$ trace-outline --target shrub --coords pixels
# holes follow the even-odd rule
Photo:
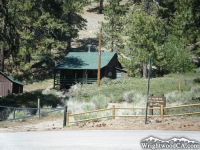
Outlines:
[[[200,86],[194,86],[196,87],[192,87],[190,91],[194,96],[194,99],[199,99],[200,97]]]
[[[107,84],[105,85],[108,85],[112,84],[112,79],[104,77],[104,78],[101,79],[101,84],[103,85]]]
[[[22,110],[19,110],[15,112],[15,118],[17,119],[22,118],[26,116],[26,111]]]
[[[107,107],[109,102],[112,100],[110,98],[105,96],[106,95],[101,94],[100,95],[94,96],[91,98],[91,103],[92,101],[95,105],[95,109],[102,109]]]
[[[81,107],[83,112],[88,111],[94,110],[95,108],[95,104],[91,102],[86,102],[82,104]]]
[[[196,68],[198,69],[194,69],[195,73],[199,76],[200,76],[200,68]]]
[[[46,95],[41,92],[43,91],[35,91],[33,92],[27,92],[17,95],[9,95],[4,97],[0,97],[0,101],[1,105],[5,106],[20,107],[33,108],[37,108],[38,98],[40,98],[40,103],[41,107],[46,106],[57,107],[57,105],[62,105],[62,103],[60,99],[61,98],[57,96],[52,94],[46,94]]]
[[[124,92],[123,97],[126,102],[131,102],[141,100],[139,99],[143,98],[142,94],[139,93],[135,91],[130,91],[125,93]]]
[[[198,98],[200,94],[199,93],[200,88],[198,87],[194,88],[196,87],[192,88],[191,89],[190,91],[186,91],[179,93],[181,92],[175,91],[171,92],[166,94],[165,95],[167,102],[167,104],[176,105],[180,105],[185,104],[189,102],[190,102],[190,104],[193,99],[197,99]]]
[[[111,95],[110,93],[109,99],[110,97],[110,102],[115,103],[119,103],[123,101],[123,97],[121,96],[116,96],[112,93]]]
[[[47,95],[54,95],[60,97],[62,97],[62,92],[58,91],[54,89],[45,89],[47,90],[43,90],[42,93],[42,94]]]
[[[66,106],[67,104],[67,109],[69,110],[66,110],[70,113],[82,112],[82,108],[81,107],[83,103],[84,102],[80,102],[73,99],[70,99],[68,100]]]

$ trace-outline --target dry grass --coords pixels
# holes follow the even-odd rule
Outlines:
[[[57,116],[58,117],[54,117],[50,115],[45,115],[47,116],[41,116],[40,118],[37,116],[24,119],[15,120],[11,121],[1,121],[0,124],[0,128],[4,127],[5,126],[11,126],[9,127],[21,125],[33,124],[37,124],[41,122],[42,121],[46,121],[53,120],[51,121],[58,119],[58,118],[63,119],[63,116],[60,115],[59,117]]]
[[[49,88],[53,88],[53,79],[49,79],[47,80],[38,82],[34,82],[33,84],[24,85],[24,92],[27,92],[39,90],[43,90]]]

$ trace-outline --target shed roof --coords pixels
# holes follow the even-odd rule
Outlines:
[[[14,78],[13,76],[5,74],[4,72],[0,71],[0,75],[1,74],[11,81],[18,84],[23,85],[23,83],[15,79]]]
[[[65,56],[64,60],[59,63],[54,69],[98,69],[98,52],[69,52],[68,55]],[[101,52],[101,68],[105,67],[110,61],[114,56],[117,53],[113,52]]]

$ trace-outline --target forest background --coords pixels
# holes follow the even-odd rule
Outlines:
[[[100,4],[94,9],[90,13],[103,13],[105,21],[100,23],[103,29],[102,42],[104,50],[109,51],[116,51],[122,64],[126,69],[129,76],[147,78],[147,69],[149,56],[153,56],[153,65],[155,68],[155,76],[162,76],[169,73],[180,73],[192,71],[196,67],[194,60],[198,59],[200,52],[199,46],[200,36],[200,2],[197,0],[107,0],[94,0]],[[1,52],[0,63],[1,70],[7,73],[14,75],[17,79],[30,82],[36,79],[47,78],[51,78],[53,66],[61,60],[70,51],[86,50],[88,40],[82,41],[82,45],[80,45],[79,49],[72,47],[72,42],[76,42],[80,31],[86,28],[87,20],[82,17],[83,9],[86,5],[91,5],[95,1],[83,0],[69,0],[65,1],[59,0],[50,1],[50,0],[33,1],[23,0],[1,0],[0,5],[0,48]],[[98,50],[98,32],[97,37],[88,41],[95,41],[91,44]]]

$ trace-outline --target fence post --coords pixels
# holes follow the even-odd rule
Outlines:
[[[64,109],[64,114],[63,123],[63,127],[66,126],[66,116],[67,110],[67,106],[65,106]]]
[[[149,108],[149,115],[153,115],[153,106],[149,106],[150,110]]]
[[[153,106],[150,106],[148,107],[152,109],[149,109],[149,115],[153,115]],[[152,98],[154,95],[155,94],[151,94],[150,93],[149,98]],[[149,103],[149,99],[148,100],[148,105]]]
[[[15,120],[15,110],[16,110],[14,106],[13,115],[13,120]]]
[[[66,117],[67,115],[66,120],[67,125],[69,125],[69,114],[70,113],[66,112]]]
[[[40,119],[40,99],[38,97],[38,115]]]
[[[115,119],[115,105],[113,105],[112,108],[112,119]]]
[[[161,105],[160,108],[160,116],[162,120],[164,117],[163,115],[164,113],[163,114],[164,110],[163,105]]]

